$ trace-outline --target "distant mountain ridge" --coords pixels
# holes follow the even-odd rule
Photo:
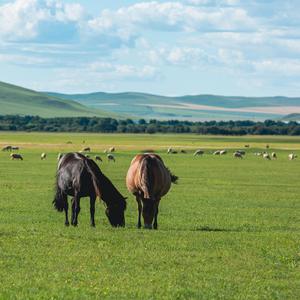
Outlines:
[[[43,117],[66,117],[87,116],[110,117],[114,118],[151,119],[169,120],[172,119],[196,121],[213,120],[257,120],[274,119],[299,120],[298,115],[300,115],[300,97],[285,97],[281,96],[273,97],[249,97],[206,95],[198,95],[175,97],[164,96],[151,94],[134,92],[114,93],[99,92],[86,94],[65,94],[49,92],[39,92],[3,82],[0,82],[0,114],[31,115],[37,115]]]
[[[286,97],[282,96],[268,97],[253,97],[231,96],[205,95],[189,95],[176,97],[172,97],[143,93],[132,92],[114,93],[96,92],[85,94],[71,94],[49,93],[47,94],[65,99],[74,100],[89,107],[100,108],[130,117],[133,116],[140,118],[175,119],[206,120],[216,119],[221,120],[251,119],[255,120],[274,119],[279,119],[293,111],[296,106],[300,112],[300,97]]]
[[[7,114],[10,115],[14,114],[17,115],[37,115],[43,117],[54,117],[89,116],[104,116],[108,114],[99,110],[95,110],[87,107],[77,102],[59,98],[14,85],[2,82],[0,82],[0,114],[3,115]]]

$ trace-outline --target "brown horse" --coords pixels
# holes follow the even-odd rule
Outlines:
[[[154,229],[157,229],[157,220],[159,203],[162,197],[168,193],[172,182],[175,184],[178,177],[172,174],[164,164],[160,156],[152,153],[150,154],[140,154],[134,157],[127,173],[126,184],[128,189],[136,198],[138,205],[138,228],[141,228],[141,214],[143,214],[144,222],[144,227],[148,229],[152,229],[152,223]]]

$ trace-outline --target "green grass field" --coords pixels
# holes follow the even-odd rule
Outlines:
[[[299,178],[300,160],[288,161],[287,156],[291,149],[300,155],[300,137],[235,137],[184,135],[134,135],[11,133],[1,132],[0,137],[0,147],[9,144],[20,146],[24,161],[11,161],[7,152],[0,153],[0,299],[300,299],[300,190]],[[104,158],[103,150],[111,145],[116,147],[116,164],[105,161],[101,165],[102,170],[128,199],[128,207],[126,213],[126,227],[122,229],[112,229],[105,218],[103,205],[98,202],[96,209],[96,228],[89,227],[89,201],[82,199],[78,228],[64,227],[64,216],[53,209],[52,204],[57,152],[79,151],[84,146],[92,146],[92,155],[99,154]],[[161,200],[158,231],[136,230],[137,208],[134,199],[126,190],[125,176],[131,160],[135,154],[144,150],[154,150],[161,154],[167,166],[180,178],[178,185],[174,185],[168,195]],[[255,151],[264,149],[267,142],[278,155],[278,160],[267,161],[253,155]],[[244,160],[232,158],[232,149],[243,148],[246,143],[251,146]],[[187,149],[188,154],[166,155],[166,149],[170,146]],[[217,157],[210,154],[214,149],[229,149],[229,155]],[[202,157],[193,157],[192,152],[198,148],[205,148],[206,154]],[[47,152],[48,160],[40,161],[41,152]]]

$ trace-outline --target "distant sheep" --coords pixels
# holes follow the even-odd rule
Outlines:
[[[215,150],[217,151],[213,152],[213,155],[220,155],[220,150]]]
[[[168,154],[177,154],[178,152],[178,151],[171,149],[173,148],[168,148],[167,153]]]
[[[193,155],[196,156],[203,155],[204,153],[204,151],[200,149],[199,149],[195,151]]]
[[[269,160],[271,160],[269,153],[265,153],[267,152],[263,153],[263,158]]]
[[[18,160],[23,160],[23,159],[22,155],[14,153],[10,154],[11,159],[13,160],[17,159]]]
[[[101,161],[102,163],[102,160],[100,156],[98,155],[96,155],[95,158],[96,161]]]
[[[3,146],[2,151],[12,151],[12,146],[9,145],[4,147]]]
[[[113,153],[113,151],[114,153],[116,149],[115,148],[115,147],[110,147],[109,150],[109,152]]]
[[[171,154],[173,151],[173,150],[170,146],[167,150],[167,154]]]
[[[86,147],[82,149],[82,152],[90,152],[91,150],[91,148],[90,147]]]
[[[288,159],[291,160],[295,160],[293,159],[297,158],[297,155],[293,153],[292,153],[288,155]]]
[[[14,151],[21,149],[17,146],[11,146],[11,150],[16,150]]]
[[[42,153],[41,156],[41,160],[45,160],[47,156],[47,154],[46,153]]]
[[[221,150],[219,154],[219,155],[223,155],[227,154],[227,151],[225,150]]]
[[[237,151],[233,153],[233,157],[236,158],[238,158],[243,159],[243,155],[239,152]]]
[[[274,151],[273,153],[272,151],[271,156],[273,159],[277,159],[277,155]]]
[[[113,154],[107,154],[108,161],[114,161],[115,163],[115,158]]]
[[[237,150],[236,152],[240,153],[241,155],[245,155],[247,153],[243,150]]]

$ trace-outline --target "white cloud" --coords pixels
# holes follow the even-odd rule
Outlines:
[[[207,64],[214,61],[216,59],[211,55],[210,55],[200,48],[186,47],[177,47],[179,46],[169,49],[164,47],[157,49],[152,49],[146,52],[146,56],[152,63],[157,64],[162,64],[163,62],[168,64],[182,66],[186,66],[188,67],[193,66],[196,64]]]
[[[98,62],[93,62],[88,65],[87,69],[92,72],[97,76],[102,77],[108,79],[127,79],[131,78],[142,79],[146,80],[155,78],[159,75],[157,70],[154,66],[146,65],[140,67],[127,64],[114,64],[109,62],[97,61]]]
[[[47,58],[35,57],[21,55],[9,54],[0,54],[0,62],[4,62],[19,65],[32,65],[36,66],[41,65],[49,65],[51,62],[51,60]]]
[[[295,75],[299,76],[300,72],[300,61],[297,59],[278,59],[276,60],[265,60],[254,62],[253,64],[256,70],[259,72],[267,73],[275,75],[288,76],[295,76]]]
[[[83,8],[78,4],[64,4],[58,1],[49,1],[27,0],[16,0],[15,2],[11,2],[0,6],[0,37],[4,38],[7,40],[32,40],[39,35],[40,26],[44,23],[55,23],[60,22],[62,27],[67,23],[72,22],[78,22],[83,18],[84,12]]]
[[[227,5],[232,6],[240,4],[240,0],[186,0],[187,3],[193,5],[199,5],[216,6],[225,6]]]
[[[183,4],[179,2],[167,2],[161,3],[153,1],[151,2],[141,2],[128,7],[121,8],[115,11],[109,10],[104,10],[99,17],[89,21],[89,26],[94,30],[100,32],[112,31],[125,36],[142,28],[149,30],[168,31],[197,31],[232,30],[236,31],[245,30],[255,27],[255,23],[253,19],[249,17],[245,9],[228,7],[221,8],[217,7],[213,8],[201,8]]]

